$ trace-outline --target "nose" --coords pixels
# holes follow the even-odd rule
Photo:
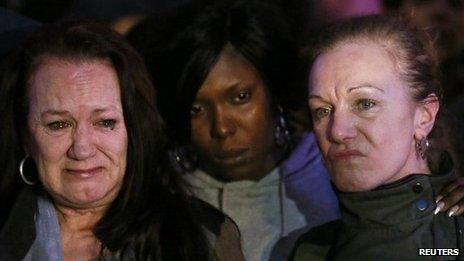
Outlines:
[[[237,127],[232,117],[227,109],[222,107],[217,106],[214,110],[212,117],[211,134],[212,137],[220,139],[224,139],[234,134],[236,130]]]
[[[351,116],[347,113],[338,112],[334,112],[333,116],[329,123],[328,134],[331,140],[336,143],[345,143],[350,140],[355,138],[357,135],[357,130],[355,124],[355,120],[353,116]]]
[[[90,127],[82,125],[77,125],[77,126],[72,135],[72,145],[68,151],[68,156],[73,159],[78,160],[84,160],[91,157],[95,155],[96,149],[93,138],[93,134]]]

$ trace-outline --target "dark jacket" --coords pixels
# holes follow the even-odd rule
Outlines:
[[[462,242],[463,217],[457,217],[450,218],[445,214],[433,215],[436,206],[434,198],[436,194],[443,185],[455,178],[451,172],[443,175],[429,175],[419,174],[411,175],[402,180],[367,192],[347,193],[338,192],[342,214],[342,219],[313,229],[300,238],[294,253],[294,260],[424,260],[428,257],[419,255],[419,248],[462,249]],[[429,260],[456,259],[454,255],[446,256],[428,256]],[[446,254],[457,254],[452,252]]]
[[[10,213],[6,222],[0,230],[0,260],[6,260],[10,261],[21,260],[25,257],[32,245],[36,237],[35,218],[35,214],[37,210],[37,193],[30,187],[26,187],[20,193]],[[208,237],[213,246],[213,251],[219,260],[244,260],[240,245],[240,236],[237,228],[231,219],[225,216],[220,212],[210,206],[205,202],[192,198],[190,202],[195,210],[194,217],[205,229],[208,235],[212,235],[214,238]],[[120,260],[117,258],[108,258],[108,260]],[[132,260],[132,258],[123,258],[123,260]]]

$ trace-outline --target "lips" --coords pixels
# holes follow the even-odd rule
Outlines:
[[[220,150],[215,152],[214,155],[217,159],[224,160],[232,159],[237,158],[245,154],[248,150],[247,148],[238,148],[236,149]]]
[[[102,167],[94,167],[92,168],[72,168],[66,169],[66,171],[67,173],[80,178],[89,178],[94,176],[102,172],[105,169]]]
[[[357,150],[340,150],[342,151],[338,151],[329,154],[329,158],[333,161],[342,160],[347,160],[358,157],[364,157],[365,155],[359,151]]]

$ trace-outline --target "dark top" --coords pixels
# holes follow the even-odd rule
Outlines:
[[[32,245],[36,237],[35,220],[35,214],[37,210],[37,193],[30,187],[25,187],[19,195],[10,213],[6,222],[0,232],[0,260],[6,260],[10,261],[21,260],[25,257]],[[239,232],[234,222],[223,214],[206,203],[192,197],[190,203],[195,210],[194,217],[205,229],[208,235],[212,235],[213,238],[209,237],[213,247],[213,251],[218,260],[244,260],[243,254],[241,250]],[[109,258],[108,260],[118,260]]]
[[[463,217],[457,217],[450,218],[445,214],[441,213],[437,215],[432,214],[436,208],[435,195],[442,186],[455,178],[452,172],[440,175],[434,175],[414,174],[394,183],[367,192],[347,193],[338,192],[342,215],[342,219],[313,229],[301,237],[294,253],[294,260],[424,260],[424,256],[419,256],[419,248],[427,248],[462,249],[462,239]],[[451,255],[440,257],[434,256],[433,260],[450,259],[456,259],[456,256]]]

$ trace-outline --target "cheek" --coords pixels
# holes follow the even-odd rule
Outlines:
[[[216,140],[211,135],[212,130],[211,129],[211,123],[209,119],[203,118],[191,119],[191,129],[190,136],[191,134],[190,140],[193,147],[196,152],[204,161],[209,162],[213,156],[215,152],[215,147],[218,145]]]
[[[58,137],[52,137],[46,133],[38,131],[33,135],[31,137],[31,143],[30,152],[35,164],[42,184],[48,190],[52,190],[55,188],[60,187],[60,176],[61,170],[64,165],[66,158],[66,154],[70,146],[69,137],[66,135],[62,135]]]
[[[211,139],[210,134],[209,124],[210,123],[205,120],[201,119],[192,119],[191,122],[191,140],[194,146],[198,148],[203,151],[203,150],[207,150],[210,146]]]
[[[70,140],[69,135],[65,134],[58,136],[53,137],[42,131],[38,131],[36,134],[32,135],[31,145],[30,152],[36,163],[40,174],[41,173],[50,169],[57,169],[60,165],[66,156],[66,154],[70,147]]]
[[[380,117],[375,121],[368,124],[364,124],[364,127],[362,131],[366,133],[367,138],[377,150],[385,150],[393,152],[401,148],[409,147],[408,141],[412,139],[414,131],[414,123],[413,116],[405,111],[392,112],[388,117]]]
[[[326,131],[327,133],[327,127],[324,123],[320,122],[314,122],[313,120],[313,130],[315,135],[320,149],[324,156],[327,156],[330,144],[330,143],[327,138]]]
[[[100,135],[100,137],[97,136],[96,145],[101,144],[107,148],[107,150],[112,151],[114,155],[118,155],[121,157],[126,158],[128,143],[127,133],[125,128],[121,129],[117,131],[119,132],[111,133],[108,135],[104,134]]]
[[[413,150],[413,129],[414,123],[410,115],[404,111],[397,111],[386,117],[382,118],[383,121],[377,120],[369,125],[365,124],[361,131],[366,133],[367,145],[366,150],[368,154],[368,159],[363,169],[366,171],[371,171],[375,173],[371,178],[372,182],[375,186],[382,184],[396,175],[404,166]]]
[[[243,110],[238,110],[234,117],[236,120],[238,127],[243,130],[246,135],[253,141],[260,141],[267,144],[272,143],[273,138],[275,129],[273,117],[266,103],[263,101],[255,106],[251,106]]]
[[[125,172],[127,159],[128,143],[127,133],[125,128],[121,128],[115,132],[101,133],[96,133],[95,136],[94,143],[98,152],[96,153],[97,160],[110,161],[113,167],[117,169],[113,170],[119,174],[124,174]]]

